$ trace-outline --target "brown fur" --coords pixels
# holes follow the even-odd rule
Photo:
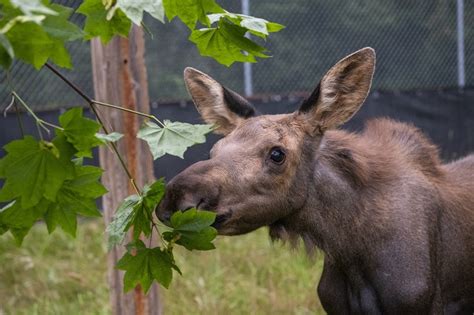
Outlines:
[[[361,133],[350,133],[333,129],[348,120],[359,109],[369,90],[375,62],[374,50],[366,48],[346,57],[329,70],[317,88],[294,114],[257,116],[240,97],[223,92],[225,88],[206,75],[191,69],[186,70],[185,79],[198,109],[207,122],[221,124],[219,131],[227,135],[211,149],[211,159],[193,164],[168,183],[166,194],[157,211],[159,218],[166,222],[173,211],[193,207],[217,211],[216,227],[220,234],[231,235],[246,233],[263,226],[269,226],[271,237],[291,240],[303,239],[309,251],[319,248],[325,253],[324,269],[317,291],[323,306],[329,314],[473,314],[474,307],[474,155],[449,164],[441,164],[436,147],[414,126],[386,119],[370,120]],[[274,150],[284,153],[285,159],[277,164],[271,159]]]

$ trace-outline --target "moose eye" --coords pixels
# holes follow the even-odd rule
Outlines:
[[[270,159],[274,162],[278,164],[282,164],[283,163],[285,159],[285,155],[284,151],[280,148],[276,147],[277,148],[272,148],[272,150],[270,152]]]

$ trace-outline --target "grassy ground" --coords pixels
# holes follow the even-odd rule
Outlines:
[[[321,267],[321,259],[311,262],[300,249],[296,251],[277,244],[271,244],[265,230],[260,230],[249,235],[237,237],[221,237],[216,242],[217,250],[206,252],[189,252],[180,249],[176,253],[177,261],[183,272],[183,277],[176,274],[169,290],[162,289],[165,314],[223,314],[227,315],[240,314],[322,314],[321,306],[316,296],[315,287],[320,275]],[[48,237],[44,226],[38,225],[32,231],[21,248],[16,247],[8,235],[0,236],[0,314],[109,314],[108,291],[106,282],[105,247],[103,240],[103,226],[98,220],[80,224],[78,237],[74,240],[59,231]]]

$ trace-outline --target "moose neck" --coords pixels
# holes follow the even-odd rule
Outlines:
[[[306,185],[307,201],[301,209],[292,215],[278,222],[280,231],[279,236],[288,236],[291,240],[301,236],[309,250],[317,246],[330,256],[346,255],[352,252],[356,253],[365,242],[360,236],[368,233],[360,233],[360,229],[375,228],[371,223],[374,213],[369,213],[364,206],[364,199],[373,188],[372,182],[379,182],[378,178],[386,172],[377,165],[388,165],[381,163],[384,157],[374,153],[368,142],[356,135],[341,131],[329,131],[323,137],[320,144],[312,146],[312,166],[304,166],[301,176],[308,176],[305,181]],[[277,225],[272,227],[278,235]]]

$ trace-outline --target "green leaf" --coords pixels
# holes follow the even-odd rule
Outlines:
[[[227,12],[223,12],[225,13],[212,14],[208,16],[212,24],[221,20],[224,19],[244,28],[252,34],[260,37],[265,38],[272,32],[277,32],[284,28],[284,26],[280,24],[268,21],[264,19],[246,15],[240,14],[236,14]]]
[[[165,189],[164,179],[160,179],[150,186],[146,185],[143,190],[141,197],[137,195],[131,195],[124,200],[117,210],[112,221],[107,228],[107,232],[109,236],[109,248],[110,248],[123,242],[126,232],[133,226],[133,238],[137,240],[142,232],[146,236],[150,235],[152,231],[152,213],[163,197]]]
[[[86,197],[95,199],[107,193],[107,189],[99,182],[101,176],[103,172],[103,170],[97,167],[91,166],[77,166],[76,164],[75,168],[76,176],[72,179],[65,182],[62,188],[66,189],[73,193]]]
[[[0,0],[3,5],[2,10],[3,16],[0,22],[0,25],[4,24],[1,31],[10,43],[15,56],[27,63],[31,64],[38,69],[49,59],[53,62],[62,67],[66,67],[70,68],[72,66],[70,57],[64,45],[66,40],[71,40],[82,37],[82,33],[78,27],[68,21],[68,19],[71,13],[71,9],[58,5],[50,5],[46,8],[50,14],[42,15],[34,15],[31,9],[40,3],[37,1],[18,1],[23,3],[17,9],[5,0]],[[0,52],[1,57],[5,55],[5,53]],[[21,8],[23,8],[26,13],[22,12]]]
[[[11,4],[16,8],[17,8],[22,11],[25,15],[29,16],[38,14],[53,15],[57,15],[57,12],[54,11],[47,7],[48,6],[43,5],[41,0],[10,0]]]
[[[50,203],[47,199],[42,199],[38,204],[32,207],[28,208],[22,208],[21,204],[18,200],[14,200],[2,208],[0,210],[0,223],[11,228],[30,228],[37,220],[41,218],[43,214],[47,211]]]
[[[129,228],[132,221],[133,217],[134,208],[140,203],[141,199],[138,195],[131,195],[124,199],[116,211],[113,219],[111,223],[107,226],[106,231],[108,235],[108,245],[109,249],[113,248],[113,247],[122,243]]]
[[[86,33],[85,39],[90,39],[96,37],[100,37],[103,44],[108,43],[113,36],[118,35],[126,37],[130,30],[131,22],[123,12],[118,8],[110,20],[107,20],[107,12],[101,0],[85,0],[77,10],[76,12],[80,13],[86,16],[84,30]]]
[[[172,270],[174,266],[173,258],[171,253],[162,250],[158,247],[151,249],[146,247],[144,243],[140,240],[126,246],[130,250],[117,262],[116,269],[125,270],[124,283],[124,292],[129,291],[139,284],[141,285],[145,293],[147,293],[154,279],[155,280],[166,288],[168,288],[172,278]]]
[[[92,148],[102,144],[102,141],[97,138],[96,135],[100,128],[100,124],[91,119],[83,117],[83,108],[77,107],[67,111],[59,117],[60,125],[64,128],[63,132],[69,142],[72,143],[77,150],[76,157],[92,157]]]
[[[74,172],[73,163],[60,158],[64,153],[52,143],[43,141],[39,142],[34,139],[30,136],[26,136],[24,139],[12,141],[4,147],[8,154],[1,160],[2,176],[7,179],[0,193],[0,201],[6,201],[21,197],[21,207],[28,208],[37,204],[43,197],[51,201],[55,201],[57,193],[65,180],[74,178]]]
[[[42,27],[32,22],[26,23],[17,23],[6,35],[14,50],[16,57],[24,61],[33,65],[37,69],[41,68],[50,57],[57,65],[64,67],[70,67],[71,65],[70,57],[66,50],[62,41],[49,36]]]
[[[225,11],[213,0],[163,0],[163,6],[164,6],[167,18],[171,21],[176,16],[185,24],[186,24],[192,31],[199,20],[203,25],[210,26],[210,22],[207,16],[207,13],[220,13]]]
[[[172,216],[170,220],[171,225],[175,230],[184,231],[198,232],[211,225],[215,220],[216,216],[215,212],[200,210],[194,208],[183,212],[179,211],[175,212]]]
[[[160,0],[118,0],[115,6],[112,10],[116,11],[116,8],[120,8],[123,12],[131,21],[137,25],[141,25],[143,17],[143,12],[145,11],[155,18],[164,23],[164,13],[163,2]]]
[[[9,229],[15,238],[18,244],[21,245],[24,237],[31,228],[43,215],[49,208],[51,203],[47,199],[43,199],[36,205],[29,208],[21,208],[21,202],[15,200],[0,209],[0,225],[5,231]]]
[[[264,54],[265,48],[245,37],[247,29],[229,22],[227,19],[221,19],[218,24],[218,28],[210,28],[198,30],[194,30],[191,34],[189,39],[196,44],[201,55],[211,57],[222,64],[229,66],[236,61],[245,62],[256,62],[255,57],[267,58],[268,56]]]
[[[152,184],[150,185],[145,185],[145,186],[142,193],[143,193],[142,204],[143,202],[144,206],[152,211],[155,209],[163,197],[165,192],[165,185],[164,178],[160,178]]]
[[[170,222],[173,229],[172,231],[164,232],[163,236],[165,240],[170,241],[175,240],[175,243],[183,246],[189,250],[210,250],[216,248],[212,242],[217,235],[217,230],[210,226],[215,221],[216,215],[214,212],[204,211],[195,209],[191,209],[184,212],[178,211],[173,214]]]
[[[21,246],[22,243],[29,230],[30,229],[21,229],[11,228],[10,231],[12,235],[13,235],[18,246]]]
[[[0,235],[2,235],[6,233],[8,230],[9,232],[9,228],[6,226],[1,224],[1,221],[0,223]]]
[[[259,18],[246,15],[224,12],[221,13],[207,15],[211,24],[217,23],[217,27],[194,30],[189,39],[196,44],[201,55],[212,57],[222,64],[229,66],[234,62],[256,62],[255,57],[267,58],[268,57],[265,53],[266,49],[244,36],[248,32],[265,39],[271,32],[276,32],[285,27],[281,25]]]
[[[166,154],[177,156],[183,159],[183,155],[187,148],[195,144],[204,143],[206,134],[213,130],[211,125],[195,125],[179,122],[173,122],[166,120],[164,122],[164,128],[152,122],[146,122],[145,126],[141,128],[137,136],[139,138],[145,140],[148,144],[155,160]]]
[[[268,22],[267,25],[267,29],[269,33],[276,32],[277,32],[285,28],[285,26],[281,24],[273,22]]]
[[[162,198],[164,194],[165,188],[165,184],[163,178],[154,183],[150,186],[146,185],[143,190],[142,197],[140,201],[134,208],[133,217],[127,228],[127,231],[133,224],[133,238],[138,239],[142,233],[147,237],[151,235],[152,231],[152,218],[153,212]]]
[[[8,69],[11,65],[14,57],[14,53],[13,48],[11,44],[5,35],[0,33],[0,64],[3,68]]]
[[[48,209],[44,216],[45,221],[47,225],[48,231],[50,234],[55,230],[58,225],[66,232],[75,238],[77,227],[77,221],[76,214],[73,210],[66,208],[61,207],[60,205],[56,204],[56,205]]]
[[[104,142],[116,142],[123,137],[123,134],[117,132],[113,132],[108,134],[96,133],[96,135],[95,136],[100,140]]]
[[[68,21],[68,20],[73,12],[73,9],[71,8],[56,4],[51,4],[51,8],[53,8],[58,15],[48,15],[42,23],[43,29],[51,36],[57,39],[64,41],[72,41],[83,38],[84,34],[80,28],[75,24]]]

